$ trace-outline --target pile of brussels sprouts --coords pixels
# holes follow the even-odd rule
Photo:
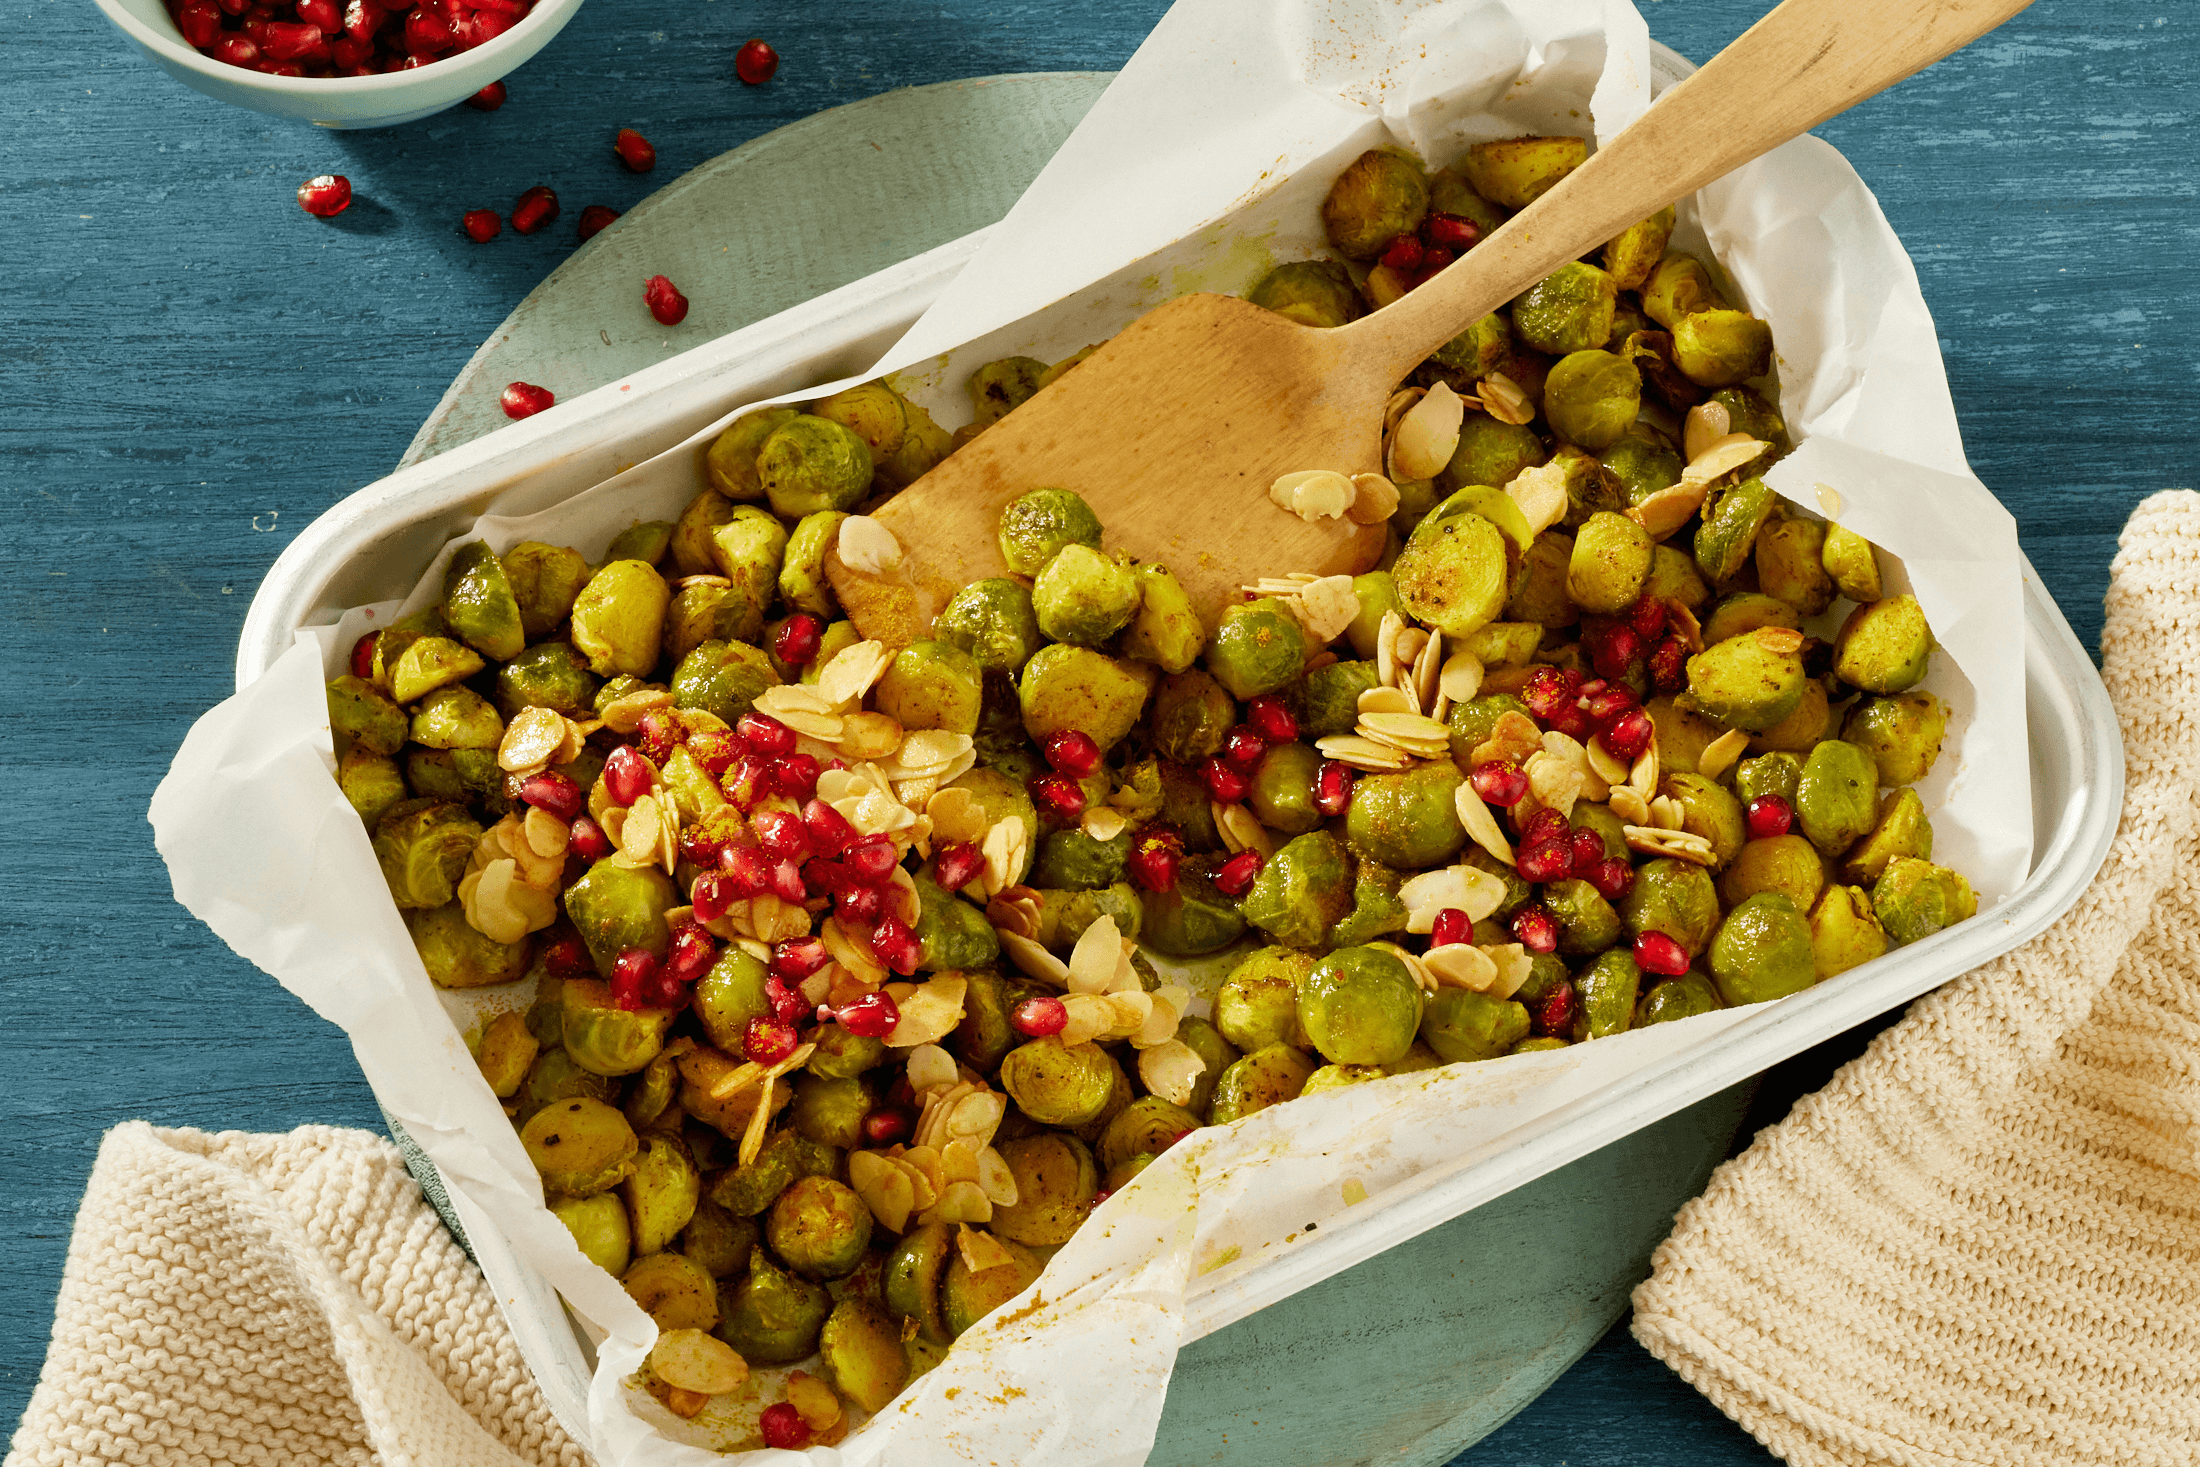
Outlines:
[[[846,523],[1076,365],[1010,358],[974,375],[974,422],[952,436],[884,382],[739,418],[707,450],[704,486],[676,522],[633,525],[594,562],[566,546],[460,547],[439,604],[361,640],[328,695],[340,769],[431,979],[449,989],[531,984],[478,1035],[478,1059],[582,1251],[623,1282],[664,1331],[643,1383],[671,1410],[777,1446],[831,1440],[886,1403],[968,1326],[1023,1290],[1098,1204],[1184,1135],[1324,1088],[1570,1044],[1803,989],[1974,913],[1964,878],[1931,862],[1931,828],[1914,790],[1938,757],[1948,709],[1920,687],[1934,643],[1914,598],[1884,595],[1871,545],[1790,510],[1756,476],[1790,446],[1769,390],[1770,331],[1723,299],[1703,262],[1667,249],[1668,210],[1479,322],[1421,366],[1391,417],[1435,399],[1440,469],[1400,479],[1382,568],[1347,580],[1279,577],[1205,625],[1168,569],[1110,551],[1090,506],[1069,490],[1034,487],[1002,516],[999,573],[963,587],[916,646],[881,648],[841,619],[822,570]],[[1339,177],[1322,211],[1338,259],[1281,265],[1250,298],[1312,326],[1336,326],[1415,287],[1581,160],[1578,138],[1485,143],[1433,177],[1401,151],[1369,151]],[[1205,997],[1164,978],[1153,958],[1228,973]],[[821,1374],[759,1375],[816,1356]]]

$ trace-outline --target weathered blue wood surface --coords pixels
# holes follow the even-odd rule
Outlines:
[[[796,117],[897,86],[1002,72],[1119,67],[1165,6],[1158,0],[1038,7],[1001,0],[668,6],[593,0],[543,56],[512,78],[513,102],[494,116],[461,111],[388,133],[327,135],[224,108],[172,83],[127,49],[90,8],[0,0],[0,129],[0,483],[9,547],[0,596],[0,785],[16,821],[1,852],[0,1224],[13,1249],[0,1285],[0,1424],[13,1426],[42,1357],[71,1217],[100,1132],[121,1119],[248,1129],[378,1122],[342,1039],[174,907],[142,817],[146,799],[192,716],[227,693],[236,628],[258,577],[297,527],[392,464],[476,345],[567,251],[580,204],[629,205],[652,183],[621,173],[604,144],[616,126],[640,126],[660,149],[659,180]],[[2042,0],[2002,32],[1823,130],[1855,162],[1909,246],[1938,320],[1973,464],[2018,516],[2026,550],[2083,638],[2093,641],[2117,526],[2146,492],[2193,481],[2200,317],[2189,283],[2200,169],[2192,144],[2200,13],[2167,0]],[[1762,1451],[1617,1331],[1549,1393],[1468,1456],[1475,1465],[1765,1461]],[[1652,32],[1687,55],[1706,56],[1762,13],[1764,0],[1646,0]],[[569,215],[546,234],[476,249],[454,231],[457,213],[549,181]],[[330,169],[350,175],[363,201],[331,225],[306,218],[290,200],[299,179]],[[730,78],[731,51],[749,34],[767,35],[788,59],[770,88],[745,90]],[[1838,1056],[1819,1053],[1769,1081],[1757,1115],[1767,1120]],[[845,220],[848,229],[893,231],[888,217]]]

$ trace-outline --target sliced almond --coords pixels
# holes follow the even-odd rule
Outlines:
[[[1073,1045],[1096,1040],[1109,1034],[1116,1023],[1116,1011],[1105,995],[1096,994],[1073,994],[1064,997],[1062,1001],[1069,1017],[1067,1023],[1057,1036],[1064,1045]]]
[[[1373,714],[1415,714],[1419,710],[1412,695],[1403,689],[1389,686],[1377,686],[1363,691],[1356,700],[1356,712],[1361,718]]]
[[[874,577],[883,576],[899,566],[902,558],[902,549],[897,539],[881,522],[868,516],[854,515],[841,522],[836,541],[836,550],[844,566],[859,574]]]
[[[1392,477],[1407,480],[1429,480],[1445,468],[1458,446],[1465,408],[1457,394],[1446,384],[1439,382],[1402,415],[1390,436],[1386,467]]]
[[[1422,935],[1432,932],[1436,916],[1447,908],[1464,912],[1472,922],[1490,918],[1506,899],[1506,883],[1494,875],[1463,864],[1418,873],[1402,885],[1397,896],[1408,912],[1407,933]]]
[[[1766,652],[1778,656],[1792,656],[1800,652],[1805,642],[1804,635],[1798,630],[1782,627],[1768,626],[1758,628],[1751,634],[1758,646]]]
[[[1542,732],[1527,715],[1513,710],[1501,715],[1491,729],[1490,737],[1471,751],[1470,766],[1477,768],[1487,763],[1503,761],[1521,763],[1543,748]]]
[[[1398,750],[1356,735],[1334,735],[1317,740],[1316,749],[1327,757],[1365,771],[1378,772],[1401,770],[1411,761]]]
[[[1129,828],[1129,821],[1121,812],[1109,806],[1101,805],[1089,808],[1084,814],[1080,827],[1084,834],[1095,841],[1106,842],[1112,841]]]
[[[1754,460],[1764,452],[1770,445],[1745,433],[1730,433],[1713,441],[1705,447],[1702,453],[1691,458],[1682,475],[1682,484],[1708,484]]]
[[[1713,864],[1714,860],[1711,844],[1705,838],[1683,831],[1628,825],[1623,827],[1623,833],[1630,849],[1649,855],[1676,858],[1707,867]]]
[[[1623,784],[1627,781],[1630,767],[1624,763],[1606,747],[1601,734],[1592,737],[1585,750],[1589,769],[1608,786]]]
[[[820,670],[814,687],[819,697],[836,708],[861,698],[873,685],[892,660],[892,652],[880,641],[868,640],[845,647],[833,656]]]
[[[1485,992],[1495,984],[1498,974],[1494,961],[1479,949],[1463,942],[1432,948],[1422,956],[1422,963],[1440,985]]]
[[[1206,1063],[1198,1054],[1180,1040],[1172,1038],[1139,1051],[1137,1063],[1140,1078],[1150,1092],[1176,1105],[1186,1105],[1193,1096],[1198,1079],[1207,1069]]]
[[[1708,483],[1682,483],[1658,490],[1627,510],[1627,515],[1638,523],[1652,540],[1663,541],[1679,530],[1700,508],[1706,496]]]
[[[1455,809],[1468,835],[1489,854],[1509,866],[1515,865],[1515,854],[1486,805],[1475,790],[1471,781],[1462,780],[1455,790]]]
[[[1388,686],[1396,686],[1398,661],[1396,652],[1397,642],[1406,625],[1404,619],[1397,611],[1385,611],[1379,624],[1376,653],[1378,683]]]
[[[746,1362],[731,1346],[700,1329],[688,1328],[663,1331],[647,1357],[651,1373],[667,1385],[707,1396],[736,1391],[747,1380],[749,1372]]]
[[[996,928],[996,933],[1004,950],[1017,968],[1028,976],[1059,986],[1066,985],[1069,975],[1067,965],[1046,948],[1031,937],[1006,929]]]
[[[1815,494],[1823,514],[1830,519],[1836,519],[1845,507],[1842,495],[1830,485],[1821,482],[1814,485]]]
[[[1396,748],[1424,758],[1436,758],[1449,750],[1449,729],[1444,725],[1417,713],[1382,713],[1359,715],[1355,731],[1361,738]]]
[[[837,711],[817,690],[814,685],[786,684],[767,688],[754,699],[754,706],[757,711],[783,721],[789,713],[829,715]]]
[[[1520,943],[1482,946],[1479,950],[1491,960],[1496,970],[1496,981],[1485,991],[1500,999],[1510,999],[1533,973],[1533,958]]]
[[[1666,830],[1681,830],[1685,824],[1685,810],[1679,801],[1669,796],[1659,796],[1650,801],[1651,818],[1649,824],[1656,828]]]
[[[1698,757],[1697,773],[1705,779],[1716,780],[1728,770],[1747,747],[1749,737],[1743,730],[1728,730],[1704,748]]]
[[[1417,387],[1404,387],[1393,394],[1387,401],[1384,416],[1383,433],[1386,443],[1395,430],[1398,423],[1405,413],[1421,400],[1424,395],[1424,389]]]
[[[1722,403],[1712,399],[1690,409],[1684,419],[1683,448],[1687,459],[1691,461],[1700,458],[1712,443],[1729,435],[1732,430],[1729,409]]]
[[[1313,645],[1322,647],[1342,635],[1359,613],[1359,602],[1350,576],[1339,575],[1317,579],[1305,585],[1293,596],[1285,598],[1288,608],[1306,630]]]
[[[1271,499],[1306,522],[1313,523],[1341,517],[1353,501],[1355,491],[1351,478],[1335,470],[1310,470],[1283,475],[1272,484],[1270,494]]]
[[[969,790],[960,788],[938,790],[925,804],[924,813],[931,823],[933,840],[966,843],[982,841],[988,828],[984,808]]]
[[[1685,648],[1692,654],[1701,652],[1704,648],[1699,621],[1691,610],[1677,601],[1669,600],[1667,604],[1669,623],[1675,635],[1679,636]]]
[[[900,748],[904,735],[901,725],[888,715],[875,712],[858,712],[846,716],[835,742],[844,757],[869,760],[883,758]]]
[[[1541,752],[1528,759],[1522,770],[1528,775],[1530,791],[1541,806],[1557,810],[1561,814],[1570,816],[1573,806],[1582,796],[1584,784],[1584,771],[1563,757],[1546,752]]]
[[[1393,677],[1389,680],[1397,685],[1418,687],[1412,675],[1419,656],[1430,640],[1428,631],[1415,626],[1407,625],[1401,628],[1393,644]]]
[[[1494,420],[1511,425],[1523,425],[1533,422],[1535,409],[1524,390],[1502,373],[1492,372],[1476,383],[1476,392],[1485,409]]]
[[[666,690],[645,688],[627,694],[608,703],[600,712],[603,726],[621,735],[628,735],[637,731],[642,715],[650,711],[670,707],[672,703],[671,694]]]
[[[1639,793],[1631,787],[1621,786],[1613,789],[1608,800],[1608,807],[1623,823],[1644,824],[1649,820],[1648,806]]]
[[[1505,491],[1521,511],[1527,522],[1532,538],[1562,520],[1571,507],[1571,497],[1567,488],[1566,471],[1562,463],[1554,462],[1525,469],[1505,487]]]
[[[1444,645],[1441,631],[1429,629],[1427,639],[1416,654],[1412,671],[1412,684],[1421,710],[1431,709],[1439,697]]]
[[[1260,852],[1264,860],[1274,855],[1275,848],[1272,838],[1256,817],[1242,804],[1223,805],[1210,801],[1211,813],[1226,847],[1234,854],[1250,849]]]
[[[1484,674],[1483,664],[1476,655],[1463,649],[1452,652],[1445,660],[1439,673],[1438,686],[1443,695],[1455,703],[1462,703],[1472,700],[1479,691]]]
[[[1108,991],[1113,985],[1118,969],[1126,960],[1121,933],[1112,917],[1103,914],[1087,927],[1073,947],[1068,964],[1068,988],[1073,993],[1096,994]]]
[[[497,766],[508,772],[532,771],[548,765],[566,741],[567,719],[549,708],[531,707],[520,710],[507,725],[497,751]]]
[[[1651,798],[1659,787],[1660,767],[1655,739],[1636,760],[1630,772],[1627,784],[1646,801]]]
[[[934,1043],[952,1033],[963,1017],[968,980],[961,973],[941,973],[934,976],[915,990],[908,999],[899,1001],[899,1020],[884,1042],[890,1048],[909,1048],[919,1044]]]
[[[1347,516],[1359,525],[1376,525],[1388,520],[1395,512],[1400,501],[1399,491],[1390,479],[1380,474],[1364,473],[1352,476],[1355,496],[1347,511]]]

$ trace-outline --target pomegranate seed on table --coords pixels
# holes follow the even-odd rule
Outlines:
[[[807,665],[814,659],[821,643],[823,623],[819,617],[807,612],[797,612],[787,618],[774,635],[774,652],[781,662],[793,666]]]
[[[797,739],[793,730],[769,716],[751,711],[742,715],[735,725],[735,731],[755,753],[772,758],[781,757],[795,752]]]
[[[1472,920],[1464,910],[1453,908],[1444,908],[1439,911],[1433,921],[1429,939],[1429,946],[1436,947],[1470,942],[1472,937]]]
[[[1281,700],[1271,695],[1257,697],[1248,705],[1246,721],[1264,738],[1271,743],[1285,743],[1297,739],[1299,731],[1296,719]]]
[[[885,1106],[869,1112],[865,1117],[862,1124],[865,1139],[870,1146],[883,1148],[906,1140],[913,1132],[914,1116],[908,1109],[897,1106]]]
[[[757,847],[745,845],[728,845],[721,856],[720,869],[735,899],[744,899],[761,894],[771,885],[771,864]]]
[[[1350,766],[1337,761],[1324,761],[1317,770],[1314,788],[1314,803],[1318,811],[1326,817],[1338,817],[1348,812],[1357,778],[1356,771]]]
[[[1565,981],[1556,985],[1531,1007],[1531,1021],[1533,1032],[1540,1037],[1569,1037],[1578,1005],[1578,995],[1572,981]]]
[[[1689,971],[1691,956],[1674,938],[1662,932],[1646,931],[1636,938],[1633,951],[1636,962],[1643,971],[1663,976],[1681,976]]]
[[[836,1013],[836,1020],[849,1032],[860,1037],[883,1039],[892,1033],[899,1021],[898,1005],[889,994],[880,991],[866,994],[840,1006]]]
[[[1422,242],[1412,234],[1401,234],[1394,238],[1380,256],[1380,263],[1393,271],[1409,275],[1422,267],[1425,251]]]
[[[631,128],[622,128],[615,134],[614,151],[619,161],[629,172],[642,173],[650,172],[656,164],[656,150],[642,134]]]
[[[1201,767],[1201,776],[1214,800],[1225,805],[1237,803],[1245,798],[1250,788],[1250,782],[1247,776],[1219,757],[1209,757]]]
[[[1452,214],[1432,212],[1424,220],[1422,232],[1429,244],[1456,252],[1463,252],[1478,243],[1481,237],[1479,228],[1467,219]]]
[[[643,296],[644,302],[654,319],[661,325],[674,326],[685,320],[689,310],[689,301],[666,276],[656,274],[646,282]]]
[[[1216,871],[1212,879],[1213,885],[1224,894],[1233,898],[1242,897],[1256,880],[1265,861],[1259,850],[1247,849],[1226,860]]]
[[[613,802],[621,806],[630,806],[654,787],[656,772],[642,754],[630,745],[620,745],[612,750],[605,760],[602,775],[607,793]]]
[[[799,904],[807,900],[810,894],[803,878],[801,866],[793,860],[783,859],[773,864],[770,869],[770,886],[772,893],[788,903]]]
[[[1548,909],[1537,904],[1522,909],[1512,917],[1510,927],[1515,937],[1528,951],[1539,954],[1547,954],[1556,951],[1559,934],[1559,928],[1556,918]]]
[[[548,389],[534,384],[516,381],[506,387],[500,397],[500,406],[507,417],[515,420],[527,418],[554,405],[556,396]]]
[[[957,891],[977,878],[985,869],[985,857],[977,842],[947,842],[934,847],[934,879],[944,890]]]
[[[546,227],[559,216],[560,206],[555,193],[546,186],[538,185],[526,190],[520,195],[511,212],[511,225],[518,233],[530,235]]]
[[[495,238],[502,231],[502,219],[495,211],[487,209],[468,210],[462,217],[462,228],[469,238],[478,243],[485,243]]]
[[[1101,752],[1095,741],[1081,730],[1066,729],[1049,736],[1042,750],[1050,768],[1074,781],[1090,777],[1100,765]]]
[[[776,760],[771,767],[771,780],[774,790],[795,800],[807,800],[813,796],[820,771],[817,759],[809,754],[798,753]]]
[[[1249,725],[1237,725],[1227,733],[1221,758],[1232,768],[1246,774],[1253,773],[1266,753],[1268,745],[1262,735]]]
[[[1488,805],[1509,809],[1518,804],[1528,793],[1529,781],[1525,773],[1510,761],[1498,760],[1479,766],[1469,776],[1469,781],[1478,796]]]
[[[599,204],[585,206],[578,218],[577,230],[579,241],[585,243],[619,217],[621,212]]]
[[[1060,1033],[1068,1024],[1068,1011],[1061,999],[1050,995],[1042,995],[1023,1000],[1010,1013],[1010,1024],[1018,1033],[1034,1038]]]
[[[1028,791],[1041,812],[1063,822],[1073,821],[1083,813],[1086,801],[1084,791],[1071,778],[1059,773],[1034,775],[1028,783]]]
[[[750,1020],[744,1029],[741,1046],[744,1057],[750,1062],[769,1067],[785,1059],[799,1044],[799,1036],[794,1026],[779,1019],[759,1016]]]
[[[759,1428],[767,1447],[783,1450],[800,1450],[809,1444],[814,1434],[791,1403],[779,1402],[764,1409],[759,1418]]]
[[[508,99],[508,90],[505,81],[499,80],[488,84],[466,99],[465,104],[476,111],[492,112],[502,107]],[[363,0],[354,0],[355,5]]]
[[[1619,901],[1630,892],[1634,883],[1634,867],[1623,857],[1609,857],[1599,862],[1583,875],[1606,901]]]
[[[819,971],[831,961],[830,953],[821,938],[813,936],[782,940],[774,944],[771,951],[770,970],[784,979],[797,982]]]
[[[1758,797],[1750,801],[1746,811],[1746,821],[1751,838],[1770,839],[1789,834],[1795,820],[1792,807],[1787,799],[1774,793]]]
[[[778,67],[780,59],[777,52],[763,40],[753,38],[739,48],[734,62],[737,77],[746,85],[759,86],[771,80]]]
[[[1576,877],[1585,877],[1605,859],[1605,846],[1602,836],[1593,830],[1584,828],[1573,832],[1570,838],[1571,868]]]
[[[858,836],[844,851],[842,858],[861,885],[881,885],[888,881],[899,863],[899,854],[890,838],[882,834]]]
[[[323,218],[333,217],[348,208],[352,200],[352,188],[348,178],[342,175],[329,174],[317,176],[298,187],[297,196],[300,207],[309,214]],[[221,44],[225,47],[233,43],[251,49],[254,61],[258,59],[258,50],[251,42],[230,38]],[[233,62],[232,64],[247,65],[251,62]]]
[[[615,848],[601,826],[589,816],[581,815],[573,819],[568,848],[589,862],[594,862],[609,856]]]
[[[1607,750],[1620,760],[1630,765],[1648,749],[1655,734],[1654,722],[1646,711],[1636,707],[1619,716],[1600,735]]]
[[[520,784],[519,797],[524,803],[543,810],[561,820],[570,822],[586,810],[586,794],[574,780],[557,772],[545,771],[528,777]]]
[[[905,977],[914,974],[921,959],[921,945],[913,932],[897,918],[888,916],[881,919],[871,936],[870,946],[875,957],[894,972]]]

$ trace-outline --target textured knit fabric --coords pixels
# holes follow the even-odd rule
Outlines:
[[[311,1126],[280,1136],[159,1129],[131,1122],[104,1139],[71,1239],[49,1355],[4,1467],[93,1467],[98,1464],[384,1467],[587,1467],[588,1457],[554,1422],[482,1277],[440,1224],[388,1141],[360,1131]]]
[[[1787,1461],[1799,1464],[2188,1464],[2200,1459],[2200,843],[2194,814],[2200,767],[2200,495],[2179,491],[2149,498],[2128,523],[2112,573],[2103,643],[2105,681],[2118,710],[2127,754],[2127,793],[2114,848],[2077,907],[2037,940],[1937,991],[1713,1178],[1706,1195],[1684,1208],[1635,1298],[1635,1337]]]

